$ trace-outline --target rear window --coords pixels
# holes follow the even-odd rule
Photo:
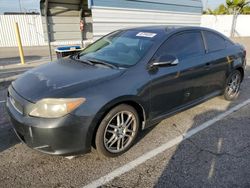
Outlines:
[[[214,33],[206,31],[204,31],[204,35],[206,40],[208,51],[209,52],[211,52],[225,49],[226,47],[226,40],[222,37]]]

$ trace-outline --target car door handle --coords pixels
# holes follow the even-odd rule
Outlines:
[[[206,63],[205,65],[205,69],[208,70],[210,70],[211,66],[211,63]]]
[[[189,97],[191,93],[187,91],[188,92],[185,92],[184,96],[187,97]]]

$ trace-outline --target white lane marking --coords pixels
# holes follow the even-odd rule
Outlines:
[[[3,103],[7,102],[5,101],[0,101],[0,104]]]
[[[65,159],[71,160],[77,157],[75,156],[68,156],[64,158],[67,158]]]
[[[247,100],[224,112],[212,119],[191,130],[184,134],[177,137],[158,147],[146,153],[132,161],[118,168],[104,176],[96,180],[85,186],[82,187],[86,188],[93,188],[101,186],[119,176],[133,169],[139,165],[143,163],[161,153],[187,139],[194,135],[210,126],[241,108],[250,103],[250,99]]]

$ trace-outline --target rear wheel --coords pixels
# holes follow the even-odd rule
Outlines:
[[[236,70],[232,72],[229,76],[227,80],[226,85],[224,91],[224,97],[225,99],[230,101],[234,100],[238,97],[241,83],[242,79],[242,75],[240,71]]]
[[[138,115],[135,109],[128,105],[123,104],[114,108],[105,116],[100,125],[97,131],[96,136],[95,142],[98,153],[107,157],[115,157],[122,154],[129,149],[132,145],[137,135],[139,127],[139,120]]]

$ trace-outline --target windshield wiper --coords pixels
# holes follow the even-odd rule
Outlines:
[[[111,68],[116,68],[114,69],[119,68],[117,66],[110,63],[105,62],[100,60],[94,59],[90,59],[87,61],[89,61],[93,64],[99,64],[107,66]]]
[[[80,53],[72,56],[71,57],[71,58],[77,61],[85,63],[89,65],[93,65],[94,64],[90,61],[85,59],[80,59]]]

